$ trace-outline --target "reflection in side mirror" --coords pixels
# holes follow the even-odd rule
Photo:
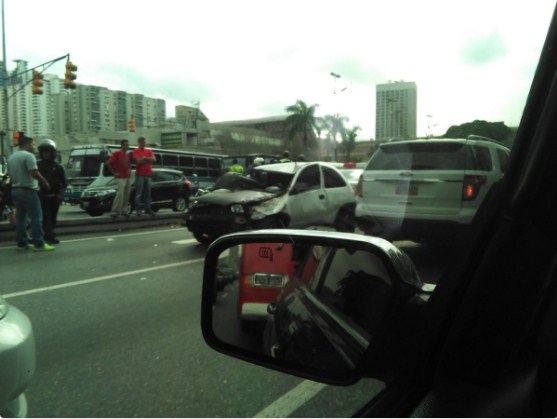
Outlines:
[[[206,259],[202,321],[206,340],[215,348],[280,370],[324,380],[356,381],[357,369],[385,326],[400,287],[395,285],[405,282],[418,291],[422,285],[409,259],[393,245],[381,239],[340,233],[330,233],[289,230],[268,230],[264,232],[242,233],[221,238],[211,245]]]

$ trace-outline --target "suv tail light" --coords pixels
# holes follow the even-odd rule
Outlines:
[[[363,175],[360,175],[358,181],[358,182],[355,188],[355,193],[357,197],[363,198]]]
[[[471,201],[475,199],[478,195],[481,188],[486,182],[487,179],[486,176],[480,176],[469,175],[465,176],[464,175],[462,198],[465,201]]]

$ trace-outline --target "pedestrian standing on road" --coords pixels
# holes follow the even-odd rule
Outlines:
[[[23,133],[19,133],[19,150],[13,153],[8,160],[8,170],[12,183],[12,198],[16,211],[16,237],[18,250],[25,250],[34,248],[37,251],[48,251],[56,249],[44,241],[44,234],[42,226],[42,212],[40,199],[38,194],[39,186],[39,181],[47,190],[51,189],[49,183],[41,174],[38,169],[37,162],[34,154],[35,148],[33,139],[24,135]],[[27,231],[28,221],[31,228],[32,243],[29,242]]]
[[[229,169],[230,172],[234,172],[242,174],[243,172],[244,174],[244,168],[239,164],[237,159],[235,158],[234,158],[232,164]]]
[[[141,216],[142,210],[146,213],[155,216],[155,212],[151,209],[151,194],[152,172],[152,164],[156,163],[156,159],[151,149],[145,147],[145,137],[138,137],[138,147],[134,149],[132,155],[136,165],[135,194],[135,207],[137,215]]]
[[[129,146],[129,140],[121,140],[121,149],[114,152],[108,160],[108,165],[114,176],[117,190],[111,209],[111,216],[115,219],[120,215],[125,216],[127,219],[129,216],[128,209],[130,194],[130,185],[131,165],[130,156],[128,152]]]
[[[38,148],[40,159],[37,163],[40,174],[48,181],[50,188],[46,189],[42,184],[39,191],[39,197],[41,202],[44,237],[45,241],[50,244],[56,244],[60,242],[56,237],[55,229],[57,222],[57,217],[60,206],[64,199],[64,194],[68,184],[65,170],[63,166],[56,161],[57,154],[56,143],[50,139],[44,139],[39,142]]]
[[[285,150],[282,154],[282,156],[280,160],[279,159],[279,163],[284,163],[293,161],[290,158],[290,154],[288,150]]]

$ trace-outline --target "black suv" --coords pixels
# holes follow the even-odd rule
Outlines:
[[[190,187],[191,183],[184,175],[181,171],[171,169],[153,168],[153,173],[151,193],[152,199],[152,209],[155,211],[161,208],[172,208],[174,211],[181,212],[185,211],[188,206],[190,194]],[[113,200],[116,194],[116,183],[114,178],[104,186],[87,188],[83,192],[80,199],[80,205],[90,216],[99,216],[111,210]],[[130,213],[134,210],[135,190],[135,174],[132,172],[131,183],[131,189],[128,212]]]

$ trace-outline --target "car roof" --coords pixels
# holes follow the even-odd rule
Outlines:
[[[474,135],[471,135],[467,138],[443,138],[421,139],[393,140],[383,143],[378,146],[383,147],[390,147],[396,144],[443,144],[450,143],[473,144],[492,144],[496,146],[508,149],[508,147],[496,140],[485,137],[478,136]]]
[[[282,173],[293,174],[300,170],[303,167],[307,166],[311,164],[316,164],[316,162],[287,162],[285,163],[276,163],[259,166],[255,167],[254,170],[263,171],[281,172]]]

